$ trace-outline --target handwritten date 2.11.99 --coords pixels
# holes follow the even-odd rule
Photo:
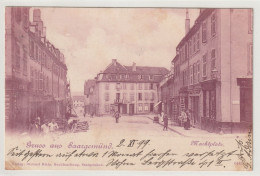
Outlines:
[[[140,140],[132,139],[128,141],[127,141],[124,139],[122,139],[118,145],[115,147],[122,147],[126,146],[127,147],[136,147],[137,149],[141,148],[139,149],[143,149],[149,144],[150,140]]]

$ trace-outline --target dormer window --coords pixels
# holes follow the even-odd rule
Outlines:
[[[141,80],[143,79],[143,75],[138,75],[138,79]]]

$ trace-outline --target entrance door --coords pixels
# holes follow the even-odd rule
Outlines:
[[[197,96],[195,97],[193,97],[193,110],[194,124],[197,126],[199,122],[199,97]]]
[[[125,114],[127,113],[127,104],[122,104],[122,113]]]
[[[150,112],[153,112],[154,108],[154,103],[150,103]]]
[[[134,113],[134,104],[129,104],[129,115],[133,115]]]
[[[240,88],[240,121],[243,122],[247,122],[251,123],[252,121],[252,116],[253,112],[252,105],[252,88]]]

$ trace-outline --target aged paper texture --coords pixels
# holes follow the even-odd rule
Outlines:
[[[253,96],[252,92],[253,80],[253,8],[196,8],[67,8],[14,6],[5,8],[5,170],[99,170],[158,171],[252,171],[253,161]]]

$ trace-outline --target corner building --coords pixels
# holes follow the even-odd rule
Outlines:
[[[207,130],[211,132],[221,132],[230,133],[247,131],[252,124],[252,74],[253,30],[252,9],[201,9],[193,27],[189,29],[189,17],[187,11],[186,22],[186,34],[176,48],[176,55],[172,61],[174,65],[174,95],[172,101],[175,113],[173,117],[176,122],[181,111],[185,109],[189,109],[191,117],[191,124],[195,127]]]
[[[95,110],[97,115],[102,115],[109,114],[113,112],[113,110],[118,111],[122,114],[127,114],[131,115],[136,114],[144,114],[149,113],[154,111],[154,107],[158,100],[158,89],[159,83],[165,75],[169,72],[166,68],[160,67],[147,67],[137,66],[134,62],[132,66],[126,66],[122,65],[115,59],[113,59],[111,64],[103,71],[102,71],[97,75],[94,93],[96,97]]]

